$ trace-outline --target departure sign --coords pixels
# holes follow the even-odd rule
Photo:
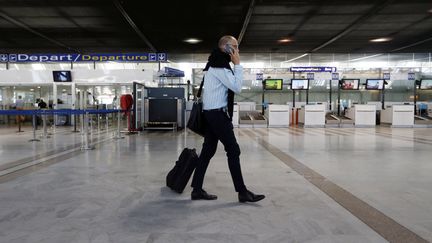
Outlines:
[[[0,62],[20,63],[33,62],[104,62],[108,61],[119,62],[167,62],[167,53],[135,53],[115,54],[101,53],[99,54],[0,54]]]

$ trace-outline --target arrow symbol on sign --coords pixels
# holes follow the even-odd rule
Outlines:
[[[164,61],[165,59],[165,54],[163,53],[159,53],[158,56],[159,61]]]
[[[156,61],[156,54],[152,53],[150,53],[149,56],[149,60],[152,61]]]
[[[3,54],[1,55],[0,56],[0,60],[3,62],[7,62],[8,60],[7,55]]]

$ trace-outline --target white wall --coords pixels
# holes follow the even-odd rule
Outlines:
[[[135,70],[71,70],[73,82],[79,84],[105,84],[128,83],[137,82],[149,84],[154,84],[153,79],[154,71],[149,69],[143,70],[139,69]],[[7,84],[11,85],[16,84],[20,84],[53,83],[52,70],[0,70],[0,84]]]

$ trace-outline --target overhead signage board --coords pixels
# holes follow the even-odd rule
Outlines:
[[[263,79],[263,73],[256,73],[256,80],[262,81]]]
[[[415,73],[411,73],[413,72],[409,73],[408,74],[408,80],[416,80]]]
[[[104,62],[108,61],[117,62],[167,62],[167,53],[123,53],[119,54],[101,53],[98,54],[0,54],[0,62],[20,63],[35,62]]]
[[[386,80],[390,80],[391,78],[391,77],[390,73],[383,73],[383,79]]]
[[[332,73],[332,80],[339,80],[339,73]]]
[[[290,70],[292,72],[336,72],[336,67],[291,67]]]

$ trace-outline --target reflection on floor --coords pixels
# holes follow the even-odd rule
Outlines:
[[[81,135],[68,132],[56,134],[51,138],[37,143],[27,143],[32,134],[1,133],[0,138],[1,168],[23,160],[41,162],[0,177],[0,242],[367,242],[406,241],[413,242],[432,241],[432,194],[430,190],[432,166],[431,161],[432,129],[350,128],[254,128],[235,129],[242,152],[242,168],[247,186],[253,191],[266,194],[267,199],[255,204],[239,204],[229,173],[224,150],[221,145],[209,167],[204,186],[207,191],[217,194],[219,198],[215,201],[190,201],[190,187],[181,195],[172,192],[165,187],[165,176],[182,150],[186,146],[200,149],[203,139],[185,131],[153,131],[127,137],[122,140],[112,140],[112,131],[94,133],[95,150],[83,151],[79,149]],[[361,200],[363,206],[380,213],[377,220],[386,219],[378,226],[363,220],[353,208],[359,207]],[[346,191],[353,201],[347,204],[331,194],[332,186],[327,188],[319,185],[333,185]],[[385,235],[395,227],[399,227],[407,234],[394,237]],[[325,184],[313,184],[320,179]]]

